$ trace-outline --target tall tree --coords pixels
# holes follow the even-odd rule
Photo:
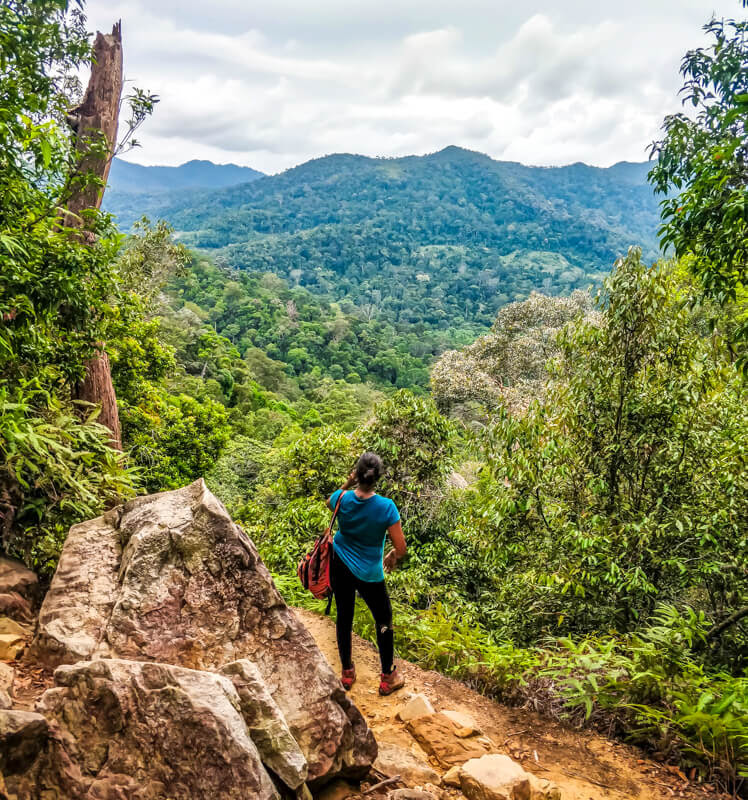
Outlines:
[[[689,51],[683,59],[681,68],[684,84],[681,92],[684,104],[690,103],[696,112],[693,118],[681,113],[669,116],[663,121],[664,138],[652,145],[651,154],[658,159],[648,177],[657,192],[666,196],[661,205],[663,222],[660,234],[663,247],[673,247],[677,256],[691,255],[688,263],[708,294],[724,303],[744,298],[748,283],[748,21],[722,20],[714,18],[703,28],[712,38],[710,46]],[[734,337],[743,350],[741,364],[748,367],[748,317],[744,314]]]

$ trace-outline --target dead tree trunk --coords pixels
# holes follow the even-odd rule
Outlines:
[[[97,33],[91,75],[83,102],[70,115],[69,120],[76,134],[76,146],[82,157],[78,172],[79,176],[96,175],[105,186],[116,146],[120,103],[123,81],[121,23],[116,23],[111,34]],[[121,450],[121,437],[116,396],[104,343],[97,343],[98,352],[86,362],[85,379],[74,387],[74,398],[100,406],[101,410],[98,421],[111,430],[111,447]],[[84,180],[67,203],[66,226],[86,228],[84,211],[100,208],[105,188]],[[97,141],[106,147],[94,147]]]

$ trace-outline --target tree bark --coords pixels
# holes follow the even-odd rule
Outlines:
[[[66,226],[86,229],[85,210],[100,208],[106,183],[116,146],[120,104],[123,81],[123,66],[121,32],[121,22],[114,25],[111,35],[97,32],[91,75],[83,102],[70,114],[69,119],[76,133],[76,146],[82,157],[78,171],[80,175],[95,174],[105,185],[99,186],[84,182],[67,203]],[[99,343],[97,353],[85,363],[86,372],[84,380],[74,387],[74,398],[100,406],[101,410],[98,421],[111,431],[111,447],[121,450],[121,437],[116,396],[104,343]],[[106,146],[104,153],[91,151],[92,142],[103,135]]]

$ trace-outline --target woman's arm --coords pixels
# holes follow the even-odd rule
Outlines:
[[[401,521],[398,521],[388,528],[388,534],[393,545],[394,549],[388,553],[384,560],[384,568],[389,573],[396,565],[407,553],[407,548],[405,538],[402,529]]]
[[[343,483],[338,491],[345,491],[355,486],[357,482],[355,469],[350,474],[347,480]],[[327,505],[330,510],[334,510],[330,502],[331,498],[328,498]]]

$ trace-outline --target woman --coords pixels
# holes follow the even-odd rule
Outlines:
[[[339,528],[333,542],[333,558],[331,566],[331,582],[337,609],[337,640],[342,669],[341,681],[346,691],[351,688],[356,679],[355,667],[351,659],[353,621],[356,592],[363,598],[375,620],[381,666],[380,695],[388,695],[405,685],[394,663],[394,638],[392,626],[392,608],[385,583],[383,567],[389,573],[406,553],[406,545],[402,530],[398,509],[392,500],[377,495],[374,488],[383,471],[382,461],[376,453],[366,452],[361,456],[347,481],[328,499],[328,506],[333,510],[340,499],[338,516]],[[384,544],[388,533],[395,548],[384,557]]]

